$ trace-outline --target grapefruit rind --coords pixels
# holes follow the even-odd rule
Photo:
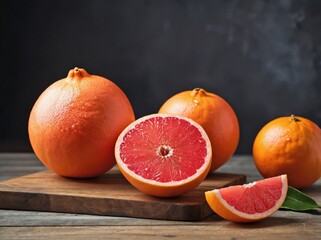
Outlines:
[[[117,164],[120,170],[126,179],[135,187],[139,190],[147,194],[156,196],[161,197],[169,197],[178,196],[183,194],[194,189],[204,180],[208,173],[210,169],[212,157],[212,150],[210,141],[207,134],[203,128],[196,122],[186,117],[169,114],[151,114],[140,118],[128,125],[122,132],[119,136],[116,142],[115,147],[115,156]],[[163,182],[159,182],[155,180],[145,178],[137,174],[133,170],[129,169],[127,164],[123,162],[120,156],[120,146],[124,137],[130,130],[135,128],[137,124],[152,118],[154,117],[160,117],[164,118],[171,117],[181,119],[186,121],[197,128],[206,143],[207,154],[204,159],[204,163],[201,167],[197,169],[195,174],[185,179],[177,181]]]
[[[239,211],[235,207],[228,204],[226,200],[221,196],[220,189],[216,189],[209,191],[205,192],[205,196],[208,203],[212,210],[223,218],[231,221],[238,222],[251,222],[260,220],[266,218],[270,216],[278,210],[282,205],[285,200],[288,190],[288,186],[287,175],[281,175],[280,178],[281,178],[282,186],[281,195],[279,199],[275,203],[273,207],[263,212],[251,214]],[[242,186],[250,187],[256,183],[254,181],[253,183],[245,184]]]

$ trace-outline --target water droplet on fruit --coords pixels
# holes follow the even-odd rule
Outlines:
[[[246,188],[250,188],[256,185],[256,181],[254,181],[254,182],[242,185]]]

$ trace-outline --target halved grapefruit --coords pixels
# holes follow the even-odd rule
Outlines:
[[[181,195],[196,188],[205,178],[210,168],[212,152],[210,141],[204,129],[194,121],[185,117],[165,114],[152,114],[139,119],[127,126],[119,136],[115,146],[115,155],[118,166],[121,172],[130,183],[139,190],[147,194],[160,197],[171,197]]]
[[[247,184],[228,187],[205,192],[206,200],[212,210],[223,218],[235,222],[254,222],[265,218],[271,215],[281,207],[286,197],[288,188],[287,175],[280,175],[282,176],[273,177]]]

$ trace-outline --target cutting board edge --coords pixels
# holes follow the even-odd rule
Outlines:
[[[167,199],[159,198],[160,202],[145,195],[139,200],[127,198],[123,199],[111,198],[103,198],[100,196],[67,195],[47,192],[41,188],[42,192],[24,191],[24,186],[14,186],[17,179],[24,179],[23,181],[30,179],[38,179],[37,174],[46,173],[53,173],[47,169],[38,173],[34,173],[0,182],[0,208],[4,209],[27,210],[33,211],[54,212],[80,214],[126,217],[167,220],[190,221],[196,221],[201,220],[213,214],[212,210],[208,206],[205,199],[200,198],[201,194],[198,194],[198,200],[188,200],[187,202],[173,201]],[[218,177],[219,181],[226,181],[226,178],[231,177],[231,180],[222,187],[245,183],[247,175],[231,173],[218,173]],[[197,191],[206,192],[209,187],[207,182],[205,186],[201,186]],[[12,185],[17,188],[11,191]],[[88,203],[95,203],[91,206],[88,206]],[[107,209],[106,206],[112,206]]]
[[[34,211],[49,212],[62,213],[95,215],[106,216],[125,217],[151,219],[183,221],[196,221],[201,220],[209,216],[213,213],[207,205],[205,201],[203,202],[192,204],[172,204],[165,202],[153,202],[133,201],[118,199],[117,201],[117,207],[107,208],[105,206],[112,205],[116,206],[116,204],[112,203],[114,199],[93,198],[91,202],[95,202],[96,204],[103,205],[103,207],[91,206],[85,206],[83,200],[91,197],[79,197],[59,195],[43,193],[19,192],[13,192],[2,190],[0,188],[0,209]],[[134,211],[138,207],[143,207],[145,210],[150,208],[152,212],[149,216],[145,211],[143,216],[141,211]],[[127,208],[121,208],[123,204],[127,206],[133,204],[137,206],[131,208],[133,211],[121,211],[118,209],[129,209]],[[66,206],[62,204],[67,198],[74,203],[74,207]],[[161,211],[158,210],[162,207]]]

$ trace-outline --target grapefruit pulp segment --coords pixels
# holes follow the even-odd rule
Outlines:
[[[259,220],[267,217],[271,215],[281,207],[286,197],[288,187],[286,174],[279,176],[266,179],[243,185],[233,186],[225,188],[208,191],[204,194],[209,205],[213,210],[215,212],[222,217],[228,220],[236,222],[250,222]]]
[[[177,196],[191,190],[199,185],[205,178],[209,170],[212,150],[208,137],[202,127],[192,120],[183,117],[165,114],[153,114],[140,118],[128,126],[119,136],[115,148],[115,154],[118,166],[123,174],[131,184],[145,193],[157,196]]]

